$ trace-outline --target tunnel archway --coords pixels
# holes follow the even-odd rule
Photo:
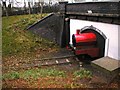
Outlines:
[[[102,32],[98,29],[92,26],[85,26],[85,27],[81,29],[81,33],[86,33],[91,32],[95,34],[97,38],[97,46],[99,47],[100,51],[99,55],[101,55],[98,57],[104,57],[105,51],[105,42],[107,38],[103,32]]]

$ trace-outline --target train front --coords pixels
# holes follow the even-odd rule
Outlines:
[[[99,48],[97,46],[97,42],[96,35],[95,34],[90,32],[91,33],[80,33],[80,30],[76,30],[76,34],[73,34],[72,37],[72,41],[73,45],[72,48],[74,51],[75,55],[83,55],[81,54],[86,55],[88,55],[92,57],[99,57]]]

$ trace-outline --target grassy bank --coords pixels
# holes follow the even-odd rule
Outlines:
[[[15,16],[3,17],[2,20],[2,51],[3,57],[12,55],[16,55],[20,53],[24,54],[34,52],[39,49],[40,50],[48,50],[48,48],[52,48],[57,46],[54,43],[47,40],[39,37],[33,34],[27,30],[26,29],[27,27],[31,25],[38,20],[40,20],[41,15],[37,14],[32,14],[34,15],[23,15]],[[43,14],[43,17],[47,15],[48,14]]]

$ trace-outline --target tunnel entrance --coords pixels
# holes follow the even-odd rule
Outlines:
[[[104,57],[105,51],[105,42],[107,38],[106,37],[101,31],[94,27],[86,27],[81,29],[81,33],[87,33],[91,32],[95,34],[97,38],[97,48],[98,46],[100,50],[99,57]]]

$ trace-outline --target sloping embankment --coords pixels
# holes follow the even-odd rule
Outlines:
[[[62,29],[63,31],[62,27],[63,28],[64,19],[60,16],[56,14],[52,13],[42,19],[35,23],[29,27],[28,26],[28,30],[32,31],[34,33],[39,35],[44,38],[48,39],[59,44],[60,46],[61,44],[62,31],[63,33]]]

